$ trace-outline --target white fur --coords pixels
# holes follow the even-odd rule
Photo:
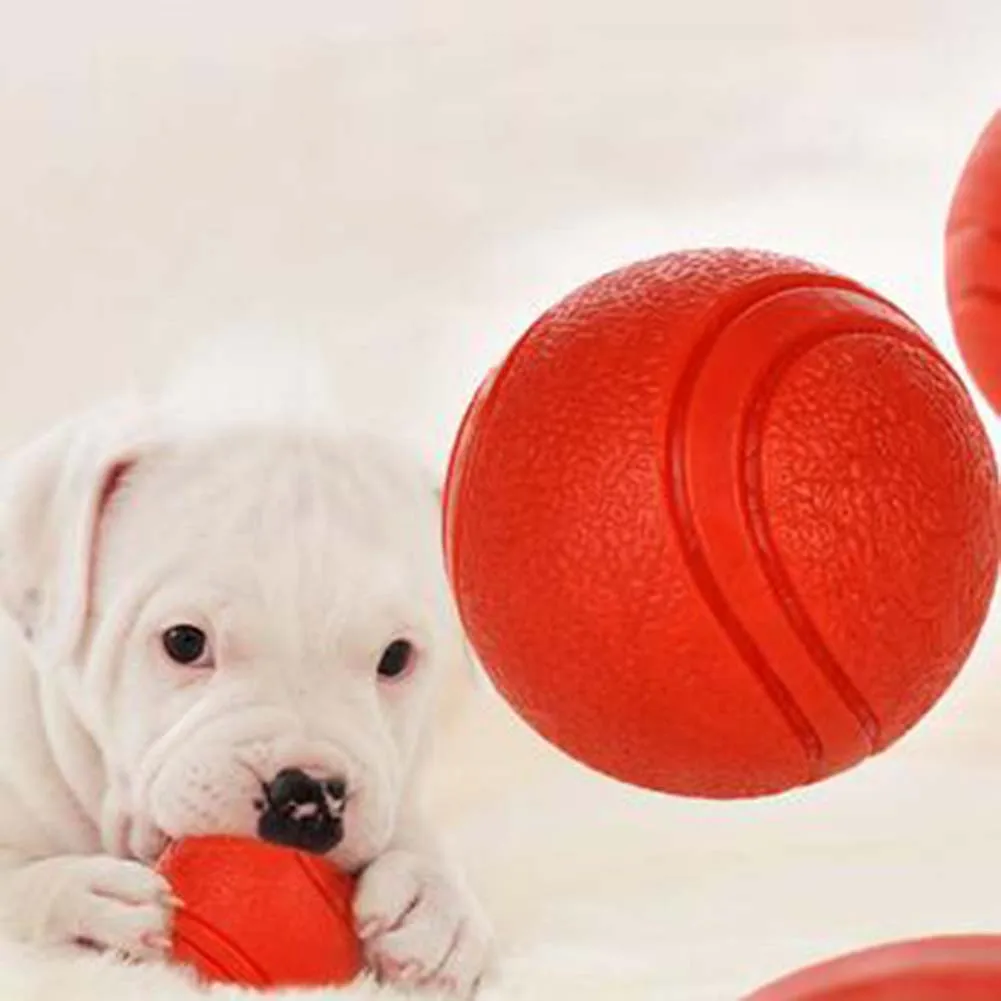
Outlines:
[[[0,596],[10,616],[0,621],[0,706],[0,917],[8,934],[21,941],[66,944],[80,939],[142,959],[162,952],[170,921],[169,891],[149,868],[169,839],[204,833],[255,834],[261,785],[288,766],[348,779],[343,840],[329,853],[333,862],[360,875],[356,915],[371,966],[381,977],[469,992],[484,970],[489,937],[483,914],[429,831],[421,809],[417,775],[437,692],[447,671],[461,670],[466,656],[441,566],[437,502],[432,481],[419,465],[384,441],[327,427],[314,407],[305,421],[292,421],[282,407],[224,420],[225,408],[207,403],[204,377],[155,406],[124,404],[70,421],[9,460],[0,485]],[[214,667],[180,667],[165,655],[160,637],[176,623],[192,623],[207,632]],[[388,643],[404,636],[419,650],[414,671],[399,681],[379,680],[375,666]],[[201,396],[208,421],[191,420]]]

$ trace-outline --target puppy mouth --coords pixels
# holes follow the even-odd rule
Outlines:
[[[354,868],[369,861],[385,820],[378,798],[373,805],[367,773],[340,754],[332,768],[328,759],[319,767],[314,756],[300,755],[275,772],[274,761],[289,761],[290,755],[256,752],[237,746],[224,753],[214,745],[187,749],[199,760],[222,761],[225,767],[197,775],[199,782],[187,777],[192,768],[185,757],[172,759],[176,770],[164,774],[155,769],[141,796],[134,794],[132,816],[126,828],[122,854],[148,861],[156,860],[169,843],[186,837],[225,834],[254,838],[317,855],[330,856],[339,866]]]

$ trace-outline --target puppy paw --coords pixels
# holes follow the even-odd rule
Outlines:
[[[13,874],[10,889],[14,890],[12,908],[20,911],[22,937],[35,941],[59,944],[76,944],[115,952],[130,959],[147,960],[163,957],[169,946],[171,916],[175,902],[168,884],[163,878],[142,863],[105,856],[61,856],[29,864]]]
[[[464,999],[472,995],[487,966],[492,938],[489,924],[476,899],[442,865],[411,852],[394,850],[375,860],[362,875],[355,899],[355,919],[369,965],[381,981],[404,987],[423,987],[444,990]]]

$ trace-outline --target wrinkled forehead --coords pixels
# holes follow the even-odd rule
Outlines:
[[[254,432],[180,443],[138,460],[111,501],[102,526],[98,552],[105,574],[116,577],[142,566],[177,569],[220,586],[254,590],[265,603],[300,608],[346,606],[358,601],[387,604],[437,599],[440,572],[437,505],[431,481],[417,465],[378,442],[307,434]]]

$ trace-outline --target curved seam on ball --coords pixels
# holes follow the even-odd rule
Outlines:
[[[326,885],[312,867],[299,855],[293,855],[294,860],[300,867],[305,877],[314,888],[321,898],[335,914],[343,920],[349,920],[350,916],[342,900],[338,899],[331,893]]]
[[[780,676],[772,668],[767,657],[719,587],[698,536],[691,500],[685,449],[688,438],[688,420],[695,387],[712,352],[727,329],[750,312],[788,292],[830,287],[859,292],[858,286],[835,275],[806,273],[752,282],[725,304],[704,328],[692,350],[676,386],[666,428],[668,466],[667,485],[668,510],[677,534],[683,559],[694,584],[726,635],[800,745],[807,760],[810,781],[818,777],[824,748],[818,733]]]
[[[880,727],[876,714],[830,650],[800,599],[777,551],[767,514],[764,510],[762,456],[763,424],[782,377],[799,359],[826,342],[862,332],[856,326],[849,330],[828,331],[796,341],[774,359],[752,392],[744,417],[739,440],[743,474],[739,480],[739,496],[742,513],[750,529],[749,540],[788,624],[805,650],[858,723],[869,744],[870,754],[878,743]]]
[[[203,967],[202,973],[209,972],[220,981],[231,979],[236,974],[222,963],[214,958],[208,951],[204,949],[195,941],[181,934],[176,934],[176,940],[197,955]]]
[[[754,389],[746,411],[740,438],[740,453],[743,457],[740,499],[744,515],[751,529],[750,539],[763,570],[770,583],[788,623],[805,649],[862,728],[872,753],[882,747],[881,725],[878,716],[828,646],[799,596],[776,547],[762,495],[762,452],[763,428],[768,410],[783,376],[799,359],[829,341],[860,335],[877,336],[905,344],[927,354],[951,375],[951,370],[925,340],[911,332],[892,327],[861,329],[857,326],[815,334],[792,344],[775,358]]]
[[[260,981],[260,986],[272,986],[272,981],[264,969],[232,939],[218,928],[204,919],[196,911],[185,911],[185,918],[198,926],[230,952],[241,960],[256,974]],[[189,945],[204,954],[203,950],[180,931],[180,937]]]

